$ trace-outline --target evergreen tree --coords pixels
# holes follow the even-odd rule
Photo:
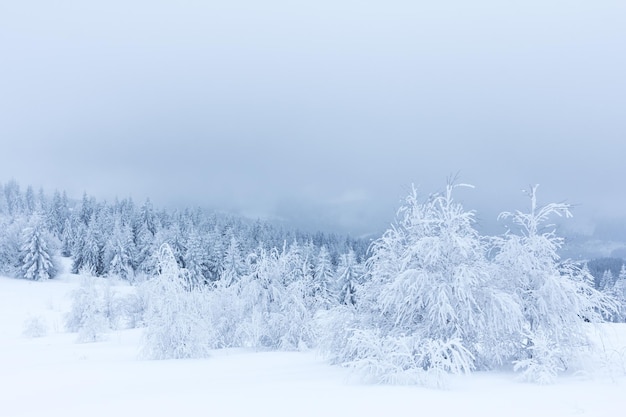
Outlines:
[[[614,282],[613,273],[609,270],[605,270],[600,281],[600,284],[599,289],[604,292],[608,292],[613,286]]]
[[[43,227],[42,223],[39,219],[35,219],[32,226],[24,230],[23,244],[21,248],[21,271],[24,278],[32,280],[44,280],[52,278],[56,275],[57,271],[52,258],[53,254],[49,246]]]
[[[356,287],[360,284],[363,273],[363,270],[361,266],[357,261],[356,254],[351,249],[349,252],[340,256],[339,260],[339,264],[336,271],[336,284],[338,291],[338,300],[341,304],[350,305],[354,305],[356,302]]]
[[[328,308],[337,303],[337,298],[334,289],[334,270],[329,252],[325,246],[321,246],[317,259],[314,274],[315,278],[314,285],[314,297],[315,295],[317,305],[322,308]]]
[[[104,244],[101,231],[98,226],[98,222],[94,219],[89,222],[89,226],[85,227],[81,222],[78,236],[84,236],[75,240],[75,245],[72,250],[73,259],[72,268],[72,273],[79,273],[82,271],[86,271],[95,276],[100,276],[104,274]]]
[[[94,216],[95,208],[96,203],[95,198],[89,198],[86,192],[83,195],[78,217],[80,221],[83,225],[87,227]]]
[[[105,272],[109,275],[117,276],[125,280],[132,279],[134,271],[132,266],[133,250],[132,234],[129,225],[121,226],[121,222],[117,219],[111,237],[106,241],[104,249],[104,254]]]
[[[61,256],[69,257],[73,255],[73,249],[76,245],[75,237],[73,231],[72,223],[68,217],[65,221],[61,238]]]
[[[139,221],[143,228],[144,228],[153,236],[157,233],[157,226],[158,222],[150,199],[147,199],[140,209],[140,214]]]
[[[625,280],[626,282],[626,264],[622,264],[618,277],[618,280],[622,281]]]
[[[29,185],[26,190],[24,198],[25,212],[28,216],[32,215],[36,212],[37,204],[36,205],[35,195],[33,187]]]
[[[53,235],[62,240],[65,225],[69,218],[69,209],[67,205],[67,197],[63,198],[59,191],[55,191],[49,209],[47,212],[47,226]]]
[[[21,275],[21,247],[23,244],[23,231],[26,226],[23,218],[19,217],[12,219],[4,217],[0,217],[0,274],[15,277]]]
[[[189,235],[186,250],[184,257],[185,268],[189,271],[190,276],[199,283],[204,283],[209,282],[211,277],[209,267],[209,262],[207,246],[198,232],[194,228]]]
[[[222,272],[220,279],[225,281],[226,284],[229,285],[244,275],[245,269],[245,265],[239,243],[235,237],[231,236],[229,244],[225,251],[222,263]]]
[[[6,205],[8,212],[9,216],[15,216],[23,214],[23,209],[24,205],[20,188],[19,184],[14,180],[10,180],[7,184],[4,185],[4,193],[6,201]]]

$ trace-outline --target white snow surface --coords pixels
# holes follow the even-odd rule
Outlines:
[[[346,369],[330,365],[315,352],[256,352],[240,349],[215,351],[208,359],[155,361],[139,359],[141,329],[112,331],[103,342],[77,344],[77,334],[65,332],[63,315],[69,310],[71,292],[79,285],[79,276],[65,273],[52,280],[39,282],[0,277],[0,417],[34,416],[221,416],[473,416],[622,416],[626,411],[626,324],[605,324],[598,340],[602,342],[604,357],[599,359],[598,371],[583,375],[562,375],[555,384],[543,386],[516,381],[516,374],[504,372],[485,372],[452,378],[449,388],[441,390],[412,386],[371,385],[361,382]],[[37,317],[46,324],[47,334],[42,337],[29,337],[23,334],[28,317]],[[119,283],[119,292],[130,290]]]

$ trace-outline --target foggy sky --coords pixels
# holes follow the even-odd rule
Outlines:
[[[380,231],[392,222],[397,207],[414,182],[426,194],[442,189],[448,176],[459,172],[461,181],[475,184],[476,190],[461,190],[456,197],[478,213],[480,221],[491,225],[499,211],[526,208],[521,189],[539,182],[541,201],[565,201],[576,204],[571,230],[593,234],[600,220],[626,218],[625,168],[626,124],[626,1],[611,1],[362,1],[319,0],[314,2],[274,1],[31,1],[0,2],[0,183],[12,179],[51,191],[59,188],[78,198],[84,191],[101,199],[132,197],[139,202],[149,196],[155,204],[168,206],[197,205],[264,217],[289,219],[304,227],[334,229],[357,234]]]

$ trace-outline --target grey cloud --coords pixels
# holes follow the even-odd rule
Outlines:
[[[624,216],[626,199],[621,191],[626,128],[626,57],[619,53],[626,39],[624,2],[581,3],[531,1],[516,5],[493,1],[439,3],[322,1],[296,5],[286,1],[182,2],[110,2],[11,2],[0,13],[0,51],[6,64],[0,67],[0,134],[2,158],[0,181],[12,179],[51,189],[64,188],[77,197],[85,190],[103,198],[132,195],[139,200],[149,196],[159,204],[196,204],[293,219],[363,233],[379,231],[392,221],[395,209],[413,182],[426,194],[441,189],[447,176],[460,170],[462,180],[478,186],[457,196],[469,206],[479,210],[481,222],[497,228],[493,220],[499,211],[522,208],[526,203],[519,189],[540,182],[540,199],[576,202],[582,231],[596,218]]]

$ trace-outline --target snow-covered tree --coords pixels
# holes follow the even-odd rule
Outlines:
[[[46,215],[46,222],[48,228],[53,235],[60,239],[62,238],[65,224],[69,217],[69,211],[67,197],[64,192],[63,197],[59,191],[55,191],[50,205]]]
[[[317,305],[321,308],[328,308],[337,303],[337,299],[335,290],[335,286],[333,281],[334,277],[334,269],[329,252],[325,246],[321,246],[317,259],[314,271],[314,283],[313,290]]]
[[[618,275],[618,280],[626,280],[626,264],[622,264],[620,271]]]
[[[104,255],[105,272],[109,275],[117,276],[125,280],[133,279],[134,271],[132,265],[134,245],[132,239],[132,233],[129,225],[122,226],[120,221],[116,221],[111,235],[104,245]]]
[[[183,258],[185,266],[192,278],[199,283],[205,283],[209,282],[211,277],[209,267],[210,260],[207,245],[200,234],[193,228],[189,234]]]
[[[6,205],[9,215],[14,216],[18,215],[23,214],[24,208],[24,203],[20,189],[19,184],[15,180],[11,180],[4,185],[4,193],[6,201]]]
[[[377,381],[411,383],[440,384],[445,374],[466,372],[500,363],[507,358],[511,351],[510,337],[521,317],[518,307],[512,298],[492,282],[491,268],[486,256],[488,248],[485,241],[474,228],[474,213],[467,211],[451,197],[455,185],[449,184],[444,194],[435,194],[421,203],[415,190],[407,197],[406,204],[399,210],[397,224],[371,245],[371,256],[367,262],[368,279],[356,292],[356,319],[350,319],[344,310],[340,310],[340,319],[352,321],[343,342],[332,341],[339,350],[334,359],[366,372]]]
[[[23,241],[21,248],[21,273],[24,278],[32,280],[44,280],[52,278],[56,275],[57,271],[56,265],[53,261],[53,251],[50,246],[48,237],[43,228],[43,223],[39,218],[35,218],[32,222],[31,226],[24,230]]]
[[[336,272],[336,285],[339,303],[347,305],[351,305],[355,304],[355,294],[357,286],[360,284],[363,273],[362,265],[358,264],[355,252],[351,250],[347,253],[340,255],[339,262]]]
[[[240,329],[241,339],[245,346],[268,349],[280,349],[287,350],[296,349],[306,346],[313,346],[315,342],[314,328],[312,319],[313,313],[309,308],[308,297],[310,293],[310,288],[307,281],[284,277],[293,277],[297,275],[293,269],[296,264],[292,262],[292,253],[285,249],[281,252],[274,249],[269,252],[261,251],[250,273],[237,282],[238,296],[241,302],[241,312],[242,316]]]
[[[89,222],[88,226],[79,225],[78,233],[80,237],[75,240],[75,245],[72,249],[73,260],[72,267],[72,273],[78,273],[81,271],[87,271],[94,276],[101,276],[104,272],[104,239],[103,232],[94,214],[94,218]]]
[[[23,244],[23,230],[26,226],[25,220],[21,218],[12,219],[0,217],[0,274],[4,275],[17,277],[21,275],[21,247]]]
[[[222,272],[220,278],[221,280],[225,280],[227,284],[229,284],[235,281],[245,273],[245,265],[238,240],[233,236],[231,236],[228,246],[225,251],[222,263]]]
[[[495,241],[496,251],[495,262],[500,270],[500,278],[519,300],[524,320],[516,344],[518,351],[515,355],[515,368],[521,371],[524,378],[544,383],[552,381],[559,372],[576,365],[581,354],[592,349],[585,323],[602,321],[602,313],[614,309],[611,300],[593,288],[590,277],[585,275],[583,269],[568,261],[562,261],[557,253],[563,244],[563,239],[557,236],[555,227],[545,224],[553,216],[571,217],[569,205],[561,203],[552,203],[542,207],[537,205],[536,195],[537,185],[529,190],[530,212],[503,213],[500,218],[510,218],[519,229],[519,234],[509,233]]]
[[[35,197],[35,193],[33,187],[29,185],[26,190],[24,198],[24,205],[25,213],[29,216],[34,214],[35,213],[37,209],[37,205]]]
[[[76,237],[74,234],[74,230],[72,226],[72,223],[68,217],[65,221],[61,238],[61,255],[67,257],[73,256],[73,249],[76,245]]]
[[[604,292],[608,292],[613,286],[614,282],[614,278],[612,272],[609,270],[605,270],[601,278],[600,283],[599,289]]]
[[[180,269],[169,245],[163,244],[159,251],[159,273],[156,277],[145,284],[148,297],[144,319],[146,326],[143,338],[143,351],[145,356],[154,359],[194,358],[207,356],[211,347],[211,329],[209,323],[205,318],[208,305],[207,290],[201,286],[189,288],[190,283],[185,271]]]
[[[613,322],[622,322],[626,321],[626,266],[622,264],[617,278],[612,285],[608,286],[605,285],[601,290],[610,297],[612,297],[616,304],[616,311],[609,315],[604,314],[606,319]]]

